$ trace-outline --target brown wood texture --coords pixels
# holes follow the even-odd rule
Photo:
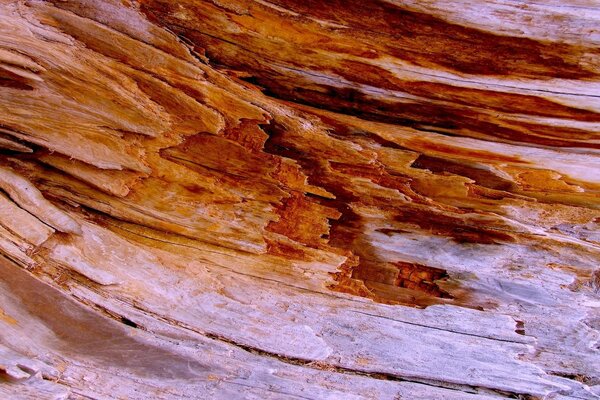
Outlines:
[[[0,0],[0,398],[15,399],[557,399],[600,399],[600,2],[593,0],[558,1],[350,0]]]

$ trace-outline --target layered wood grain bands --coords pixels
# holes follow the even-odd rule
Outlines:
[[[600,389],[600,3],[589,0],[402,1],[126,0],[0,0],[0,397],[34,399],[235,399],[597,399]]]

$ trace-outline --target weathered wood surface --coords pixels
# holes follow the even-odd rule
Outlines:
[[[207,398],[402,399],[594,399],[600,397],[600,6],[597,1],[450,1],[76,0],[50,1],[0,0],[0,397],[10,399],[203,399]]]

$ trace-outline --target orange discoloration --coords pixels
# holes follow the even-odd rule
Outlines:
[[[522,190],[529,191],[572,193],[577,193],[585,191],[581,187],[567,183],[560,174],[549,170],[532,170],[515,167],[505,167],[502,169],[512,174]]]
[[[598,138],[599,133],[555,126],[542,122],[525,122],[512,119],[512,115],[552,118],[589,122],[600,122],[599,111],[563,104],[553,99],[551,95],[508,92],[490,89],[465,87],[457,84],[400,78],[380,60],[383,56],[434,71],[444,70],[465,74],[537,79],[542,78],[591,79],[599,73],[580,61],[583,57],[600,56],[597,48],[496,34],[447,22],[442,19],[378,0],[363,2],[341,0],[324,4],[320,2],[280,1],[272,3],[296,13],[294,18],[287,19],[272,8],[257,4],[234,0],[227,9],[201,1],[188,0],[175,6],[160,0],[142,1],[142,9],[157,21],[186,36],[208,53],[215,63],[239,70],[278,97],[310,104],[327,109],[423,129],[434,129],[487,140],[521,142],[550,146],[573,147],[598,147],[597,143],[584,143],[582,137]],[[220,13],[226,14],[233,28],[225,31],[217,29],[225,22],[214,17]],[[397,91],[416,97],[410,100],[385,94],[381,90]],[[358,83],[379,89],[379,94],[367,93],[356,87]],[[317,77],[322,73],[329,75],[325,82]]]
[[[285,200],[279,212],[280,217],[279,221],[270,223],[267,229],[273,232],[278,233],[310,246],[318,247],[328,242],[326,238],[329,234],[329,219],[336,219],[340,217],[340,213],[328,207],[321,206],[296,192],[292,192],[291,197]]]
[[[600,114],[591,89],[578,94],[584,83],[598,84],[597,49],[582,39],[579,45],[563,43],[550,35],[545,41],[512,36],[508,28],[493,32],[453,23],[437,11],[430,14],[380,0],[355,1],[277,0],[268,2],[181,0],[123,1],[124,14],[114,18],[85,2],[56,1],[23,5],[24,25],[34,21],[52,28],[57,41],[29,38],[22,50],[32,60],[45,61],[43,69],[19,54],[29,68],[0,67],[0,88],[9,92],[0,102],[9,117],[0,116],[3,133],[31,146],[30,154],[3,152],[6,164],[15,165],[54,203],[85,208],[85,217],[100,227],[105,219],[128,221],[140,237],[160,229],[142,243],[165,258],[174,245],[186,256],[200,249],[230,261],[237,256],[244,274],[316,288],[347,257],[347,261],[333,274],[336,290],[388,303],[422,306],[449,303],[469,306],[469,287],[449,278],[457,264],[398,261],[420,259],[409,243],[414,240],[445,244],[452,250],[447,257],[469,250],[545,245],[567,235],[582,248],[595,241],[597,186],[581,168],[577,156],[594,166]],[[66,288],[74,277],[65,273],[56,279]],[[543,155],[559,157],[543,169]],[[226,297],[233,289],[219,286],[216,293]],[[131,27],[119,20],[137,19]],[[48,274],[50,262],[39,268]],[[185,271],[186,262],[173,267]],[[580,182],[567,176],[570,170]],[[31,117],[18,110],[31,110]],[[301,260],[303,273],[296,273]]]
[[[0,319],[5,322],[11,325],[17,325],[18,321],[10,316],[11,315],[6,314],[6,312],[0,308]]]
[[[409,148],[427,153],[431,152],[437,155],[444,155],[450,157],[450,158],[479,160],[487,162],[508,163],[514,163],[523,164],[525,161],[515,156],[508,156],[487,151],[470,149],[445,144],[440,142],[435,143],[424,139],[416,138],[405,141],[404,144]]]

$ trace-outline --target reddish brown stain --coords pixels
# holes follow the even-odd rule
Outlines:
[[[266,239],[267,247],[267,253],[271,255],[279,256],[283,257],[287,259],[296,259],[306,261],[310,261],[310,258],[301,246],[296,246],[278,241]]]
[[[252,6],[261,10],[261,18],[269,18],[287,29],[301,28],[315,19],[333,22],[351,29],[318,28],[311,24],[311,29],[315,34],[328,35],[333,39],[320,41],[297,51],[310,53],[313,48],[322,48],[329,51],[356,55],[371,59],[385,53],[420,66],[442,68],[457,72],[472,74],[575,79],[591,78],[598,75],[578,62],[585,53],[599,53],[597,49],[561,43],[538,41],[527,38],[502,35],[451,23],[434,16],[413,11],[379,0],[336,0],[324,2],[316,0],[279,0],[270,2],[300,14],[298,18],[289,18],[282,24],[284,17],[268,7]],[[205,31],[203,20],[216,14],[235,15],[229,11],[205,2],[189,0],[175,4],[158,0],[143,0],[140,8],[157,22],[177,31]],[[222,41],[234,41],[238,46],[251,48],[252,38],[243,34],[228,34],[221,31],[216,39]],[[188,10],[197,20],[183,21],[173,17],[179,6]],[[268,57],[294,63],[287,53],[270,53]],[[370,50],[362,50],[363,43],[371,43]],[[255,48],[257,58],[261,58],[260,48]],[[270,42],[272,38],[265,37],[263,42]]]
[[[436,281],[448,278],[447,272],[443,269],[431,267],[419,264],[404,262],[397,262],[393,265],[398,268],[398,274],[394,282],[394,286],[402,287],[414,290],[418,290],[426,293],[432,296],[443,298],[451,298],[450,294],[440,289],[436,282]]]
[[[402,81],[385,69],[359,61],[343,59],[344,54],[371,60],[386,54],[425,67],[467,73],[541,79],[548,78],[586,79],[596,76],[580,62],[585,53],[599,53],[598,49],[500,35],[451,23],[433,16],[411,11],[379,0],[358,1],[338,0],[330,2],[283,0],[273,3],[300,14],[294,18],[285,17],[271,8],[253,4],[251,13],[243,16],[208,2],[189,0],[175,4],[159,0],[143,0],[141,7],[156,23],[167,26],[196,45],[198,52],[205,52],[214,64],[242,70],[249,80],[264,87],[267,93],[274,96],[368,119],[465,136],[508,142],[520,142],[548,146],[598,148],[599,144],[586,144],[578,138],[586,136],[597,137],[599,133],[587,132],[572,128],[552,126],[542,123],[514,121],[504,114],[517,114],[591,122],[600,122],[600,113],[564,105],[543,97],[460,87],[441,83]],[[409,103],[369,97],[350,84],[343,87],[316,83],[310,74],[316,71],[338,75],[352,82],[405,92],[423,98]],[[315,18],[347,26],[352,29],[327,28],[314,23]],[[240,31],[221,29],[224,22],[231,25],[244,24]],[[282,29],[265,32],[259,28],[268,22]],[[318,52],[334,54],[336,61]],[[183,8],[186,19],[176,17]]]
[[[513,120],[501,114],[513,106],[506,106],[504,111],[496,110],[480,104],[482,110],[478,110],[465,104],[447,102],[443,104],[433,103],[425,99],[413,102],[395,102],[373,98],[356,89],[320,85],[312,85],[310,89],[294,86],[295,82],[277,74],[274,78],[259,79],[260,83],[269,88],[269,95],[328,110],[360,117],[368,120],[406,126],[416,129],[441,132],[495,141],[518,142],[561,147],[579,147],[598,148],[598,144],[586,142],[582,138],[596,138],[600,134],[569,127],[560,127],[538,123]],[[567,113],[572,111],[575,121],[579,118],[576,114],[586,110],[572,109],[563,109],[562,116],[551,111],[531,111],[530,115],[542,117],[566,118]],[[539,103],[534,110],[552,109],[550,104]],[[591,112],[581,120],[591,120],[595,113]],[[518,104],[517,99],[507,98],[506,102]],[[517,113],[526,110],[513,108],[509,111]],[[481,97],[490,96],[484,92]]]
[[[349,60],[342,60],[339,65],[331,68],[333,72],[351,81],[367,85],[376,86],[381,88],[399,91],[437,101],[446,101],[451,103],[493,110],[505,113],[525,114],[543,117],[562,118],[588,122],[600,122],[600,113],[563,105],[542,97],[449,85],[442,83],[422,81],[409,81],[400,79],[388,70],[377,66]]]
[[[252,1],[246,13],[208,1],[186,0],[178,2],[142,0],[141,9],[157,23],[166,26],[209,58],[213,66],[242,70],[237,76],[253,85],[261,85],[268,95],[375,120],[448,134],[571,147],[595,134],[538,124],[509,121],[505,114],[522,114],[587,122],[600,122],[599,113],[564,105],[542,97],[459,87],[446,84],[401,80],[383,68],[344,58],[354,57],[371,60],[388,55],[415,65],[458,73],[541,79],[559,78],[578,79],[596,78],[594,73],[578,62],[583,54],[596,49],[499,35],[455,24],[378,0],[356,1],[279,0],[272,3],[300,14],[294,18]],[[355,293],[387,301],[407,301],[420,305],[440,302],[449,295],[434,282],[448,277],[444,270],[407,262],[388,263],[381,259],[365,231],[369,222],[352,207],[370,206],[379,210],[388,234],[422,230],[462,242],[492,245],[516,240],[500,219],[474,217],[469,212],[429,201],[426,207],[418,203],[409,178],[390,174],[365,145],[365,150],[350,150],[352,144],[378,144],[398,150],[401,146],[329,120],[332,130],[312,142],[302,137],[310,132],[288,126],[264,128],[255,120],[243,120],[237,126],[229,121],[221,136],[198,135],[162,153],[166,157],[185,164],[191,169],[226,172],[221,181],[238,188],[248,176],[252,178],[246,188],[270,192],[275,212],[266,230],[288,237],[291,241],[266,240],[269,254],[302,259],[308,257],[301,245],[318,248],[337,246],[335,250],[350,257],[340,272],[341,279]],[[415,138],[403,144],[410,149],[430,155],[421,155],[412,167],[469,177],[484,187],[468,193],[502,196],[494,190],[513,190],[512,183],[457,160],[466,159],[497,163],[525,164],[520,158]],[[368,97],[357,84],[403,92],[421,98],[410,102]],[[305,175],[311,185],[318,185],[335,195],[335,200],[307,196],[302,187]],[[395,297],[398,292],[374,292],[360,279],[412,292]],[[383,198],[389,191],[380,187],[398,190],[410,199],[404,203],[404,196]],[[315,18],[347,26],[340,29],[315,23]],[[318,80],[333,75],[333,83],[326,85]],[[297,163],[283,164],[283,156],[291,158]],[[364,155],[369,161],[354,161]],[[361,180],[361,189],[352,179]]]
[[[464,176],[474,180],[479,185],[489,188],[499,190],[513,190],[517,188],[514,183],[498,176],[487,170],[473,167],[469,165],[456,162],[450,160],[423,155],[420,155],[413,163],[411,167],[416,168],[420,168],[429,170],[435,173],[440,173],[449,172],[460,176]]]
[[[483,222],[476,220],[463,219],[458,217],[448,215],[428,209],[426,210],[414,207],[405,207],[397,210],[394,219],[399,222],[413,224],[434,235],[450,237],[458,242],[465,243],[491,244],[508,243],[514,242],[515,238],[511,234],[505,232],[512,230],[499,220],[494,222],[488,221]]]
[[[259,152],[261,151],[268,136],[257,124],[257,121],[248,120],[244,120],[230,129],[227,129],[224,136],[233,141],[240,144],[252,152]]]
[[[25,78],[19,75],[13,73],[9,71],[5,70],[0,67],[0,87],[23,90],[33,90],[32,82]]]
[[[462,73],[489,75],[506,75],[538,78],[542,76],[570,79],[579,79],[592,77],[596,74],[587,70],[577,62],[586,51],[598,53],[598,49],[584,48],[567,44],[537,41],[528,38],[505,36],[472,28],[450,23],[434,16],[413,11],[379,0],[335,0],[324,2],[317,0],[273,0],[274,4],[301,14],[306,17],[312,17],[333,22],[353,29],[347,36],[361,39],[366,38],[377,42],[384,43],[383,47],[394,56],[418,65],[429,67],[434,65]]]
[[[278,208],[279,217],[279,221],[271,222],[267,228],[269,231],[281,234],[306,245],[317,248],[327,243],[326,237],[328,237],[330,228],[328,219],[335,219],[340,217],[339,213],[334,209],[323,206],[301,194],[296,192],[292,192],[290,197],[284,201],[282,206]]]
[[[423,139],[416,138],[405,141],[407,147],[416,149],[418,151],[426,152],[430,151],[441,154],[444,154],[451,158],[460,158],[479,159],[488,162],[500,162],[517,163],[521,164],[525,163],[522,159],[515,157],[507,156],[482,150],[475,150],[452,146],[441,143],[436,143]]]

